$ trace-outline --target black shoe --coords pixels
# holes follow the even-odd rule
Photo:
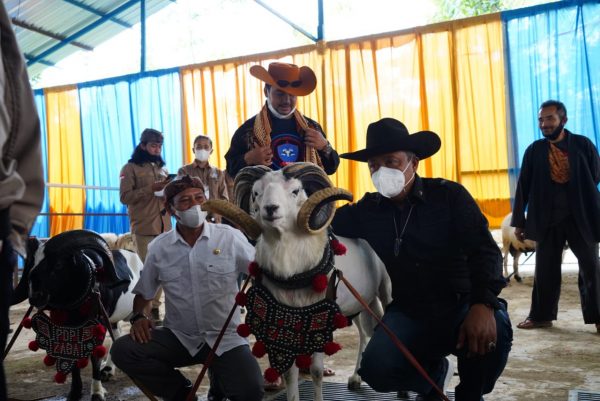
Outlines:
[[[186,380],[186,383],[182,386],[179,389],[175,395],[171,400],[172,401],[186,401],[190,392],[192,391],[193,387],[192,383],[188,380]],[[199,399],[198,398],[195,394],[192,400],[196,401]]]

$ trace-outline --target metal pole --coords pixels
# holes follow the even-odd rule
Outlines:
[[[146,72],[146,0],[140,0],[140,8],[141,30],[141,53],[140,68],[140,72]]]

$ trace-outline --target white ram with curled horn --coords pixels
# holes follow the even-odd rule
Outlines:
[[[255,277],[253,286],[244,300],[248,310],[244,329],[237,328],[241,335],[254,334],[257,340],[252,352],[258,357],[268,352],[270,367],[265,373],[265,379],[273,382],[281,373],[286,383],[288,401],[299,401],[298,369],[309,366],[315,389],[315,400],[322,401],[323,354],[333,354],[339,347],[332,339],[332,326],[343,327],[346,321],[342,316],[353,317],[359,332],[360,340],[355,371],[348,381],[349,389],[360,388],[361,379],[357,373],[362,353],[375,325],[361,304],[342,283],[335,292],[332,277],[337,268],[360,294],[366,303],[381,316],[384,308],[391,300],[391,284],[384,265],[367,243],[360,239],[336,238],[328,229],[335,211],[335,200],[353,200],[349,191],[334,187],[324,171],[312,163],[295,163],[275,172],[264,166],[245,167],[235,178],[235,205],[224,201],[211,200],[202,205],[203,209],[222,215],[238,225],[250,238],[256,240],[256,266],[249,271]]]

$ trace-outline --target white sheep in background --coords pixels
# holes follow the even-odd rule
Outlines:
[[[336,200],[352,200],[350,192],[333,187],[326,174],[318,167],[310,163],[295,163],[275,172],[264,166],[248,167],[242,170],[235,179],[236,206],[228,202],[212,200],[203,205],[204,209],[219,214],[236,223],[252,238],[256,238],[256,261],[265,273],[262,282],[279,304],[294,307],[302,307],[315,304],[325,298],[325,292],[317,292],[310,287],[287,290],[271,279],[267,273],[281,279],[286,279],[312,269],[320,263],[329,241],[327,229],[335,211],[334,204]],[[344,276],[357,290],[369,305],[381,316],[385,306],[391,302],[391,283],[383,263],[365,241],[340,237],[339,241],[347,247],[345,256],[335,256],[335,267],[343,272]],[[349,388],[359,388],[361,380],[357,373],[362,353],[374,326],[361,305],[342,283],[337,289],[337,303],[344,315],[351,316],[361,313],[355,322],[359,329],[360,341],[354,375],[348,381]],[[313,381],[316,401],[322,401],[323,352],[312,354],[310,369]],[[286,384],[288,401],[299,401],[298,380],[298,366],[292,365],[287,372],[282,372]]]
[[[521,254],[524,253],[534,252],[536,247],[536,242],[531,240],[526,239],[524,242],[518,240],[515,235],[515,228],[510,225],[511,223],[512,213],[509,213],[503,220],[501,224],[502,238],[502,247],[504,270],[504,275],[508,281],[513,275],[518,282],[522,281],[518,268],[518,262]],[[513,258],[513,272],[509,276],[507,266],[509,252]]]
[[[118,235],[114,233],[104,233],[100,234],[107,243],[111,250],[125,249],[134,252],[138,252],[133,241],[132,233],[128,232]]]

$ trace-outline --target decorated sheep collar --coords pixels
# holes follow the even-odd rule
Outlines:
[[[259,284],[255,284],[247,292],[247,297],[243,302],[247,308],[246,323],[239,325],[237,331],[240,336],[246,337],[253,333],[257,340],[252,349],[252,353],[259,358],[268,353],[270,367],[265,373],[265,379],[270,382],[275,381],[277,377],[288,370],[294,363],[301,368],[308,368],[311,363],[311,355],[316,352],[323,352],[328,355],[332,355],[340,349],[339,344],[333,342],[333,331],[339,328],[345,327],[348,323],[347,319],[341,314],[339,306],[333,300],[326,298],[316,303],[303,307],[292,307],[279,303],[265,287]]]
[[[334,255],[340,255],[344,254],[346,250],[344,245],[340,243],[334,235],[329,235],[330,240],[324,249],[322,258],[318,264],[310,270],[285,278],[275,275],[270,271],[256,267],[260,269],[260,274],[265,276],[277,286],[284,289],[298,289],[311,286],[317,291],[323,291],[327,285],[327,276],[334,267]]]

